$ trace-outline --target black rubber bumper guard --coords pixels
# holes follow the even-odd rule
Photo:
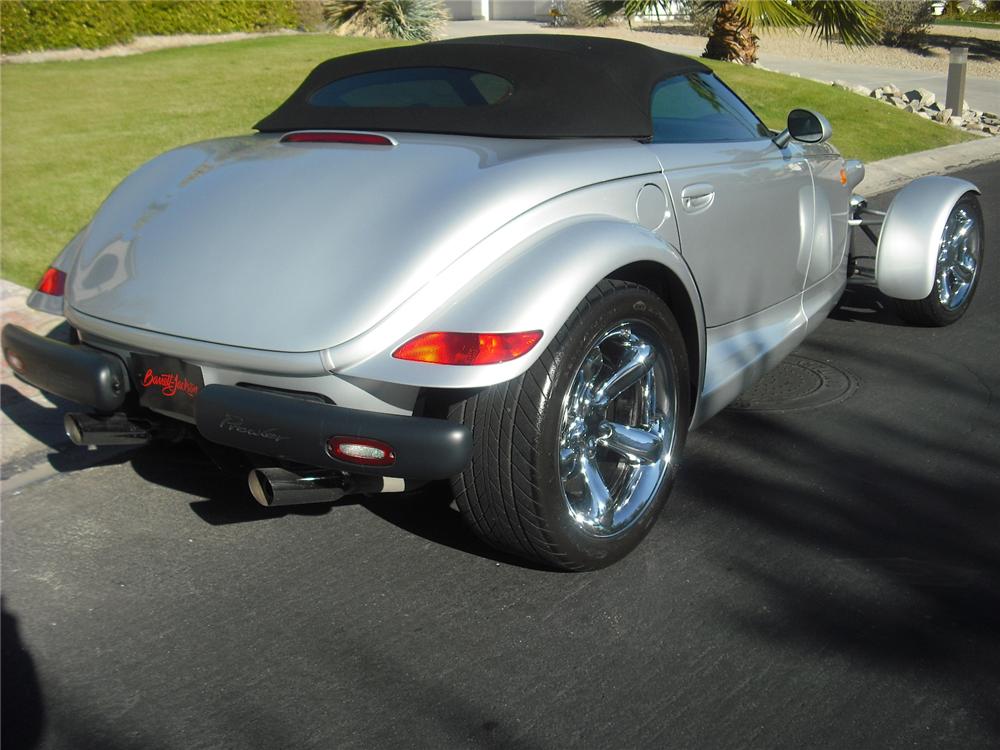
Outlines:
[[[235,386],[209,385],[199,393],[196,403],[196,419],[199,432],[209,441],[250,452],[316,467],[341,470],[352,473],[426,480],[447,478],[461,472],[468,465],[472,447],[472,434],[467,427],[441,419],[386,414],[353,409]],[[395,461],[387,466],[360,465],[336,458],[328,452],[327,441],[334,436],[368,438],[384,442],[392,447]]]
[[[2,329],[2,346],[6,360],[19,377],[43,391],[91,407],[100,412],[110,413],[119,409],[124,402],[128,387],[128,377],[125,364],[115,356],[80,345],[70,345],[35,334],[17,325],[9,324]]]

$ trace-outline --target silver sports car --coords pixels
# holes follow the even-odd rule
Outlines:
[[[831,125],[819,114],[794,109],[782,133],[771,132],[741,99],[700,62],[621,41],[565,36],[509,36],[467,39],[361,53],[324,62],[252,135],[201,142],[162,154],[127,177],[48,269],[29,304],[64,316],[77,334],[71,346],[8,325],[3,332],[4,356],[25,381],[88,407],[65,418],[68,435],[79,445],[134,444],[191,433],[242,458],[253,497],[265,506],[332,501],[346,493],[398,492],[434,480],[449,480],[458,508],[473,531],[495,547],[545,565],[574,570],[605,566],[633,550],[654,523],[680,467],[686,434],[731,402],[797,346],[825,318],[851,279],[877,284],[909,321],[943,325],[960,318],[973,297],[983,250],[983,222],[974,184],[936,176],[911,182],[882,215],[852,193],[865,170],[830,146]],[[851,226],[873,239],[875,251],[853,257]]]

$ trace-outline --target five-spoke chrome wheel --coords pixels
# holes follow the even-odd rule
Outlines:
[[[981,247],[981,232],[974,213],[965,205],[959,204],[950,215],[943,232],[937,264],[937,280],[936,287],[940,304],[948,310],[955,310],[962,306],[973,287],[979,266]]]
[[[652,329],[636,320],[616,324],[599,335],[579,366],[563,402],[558,441],[558,464],[564,497],[572,520],[588,534],[601,537],[615,535],[635,522],[652,503],[670,466],[676,432],[677,391],[666,349]]]

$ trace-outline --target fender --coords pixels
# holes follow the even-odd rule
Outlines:
[[[414,326],[412,319],[404,335],[395,335],[376,349],[367,348],[377,330],[365,335],[366,342],[352,341],[324,352],[332,371],[341,376],[377,380],[407,385],[438,388],[477,388],[504,382],[524,373],[541,355],[575,307],[598,282],[620,268],[636,262],[651,261],[661,265],[681,281],[696,313],[700,352],[704,352],[704,322],[700,297],[691,273],[679,252],[649,230],[625,221],[594,216],[556,224],[499,260],[428,317]],[[465,331],[500,332],[543,330],[543,338],[529,354],[512,361],[493,365],[469,367],[425,364],[394,359],[391,354],[397,347],[414,336],[427,331]],[[363,361],[344,363],[354,349],[379,352]]]
[[[943,176],[928,176],[913,181],[899,191],[886,213],[876,251],[876,283],[881,292],[891,297],[906,300],[924,299],[932,290],[941,240],[946,221],[956,202],[967,192],[981,193],[975,185],[965,180]]]

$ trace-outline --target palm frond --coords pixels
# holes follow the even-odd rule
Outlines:
[[[861,0],[797,0],[793,5],[810,17],[815,36],[828,42],[838,39],[848,46],[866,45],[877,41],[880,16],[878,10],[872,3]]]
[[[741,0],[737,6],[737,11],[744,21],[750,25],[762,27],[791,27],[811,25],[812,20],[809,14],[800,9],[797,4],[790,4],[784,0]]]
[[[668,0],[589,0],[587,4],[588,13],[594,18],[604,20],[619,14],[628,19],[638,16],[653,14],[658,16],[661,12],[666,13]]]

